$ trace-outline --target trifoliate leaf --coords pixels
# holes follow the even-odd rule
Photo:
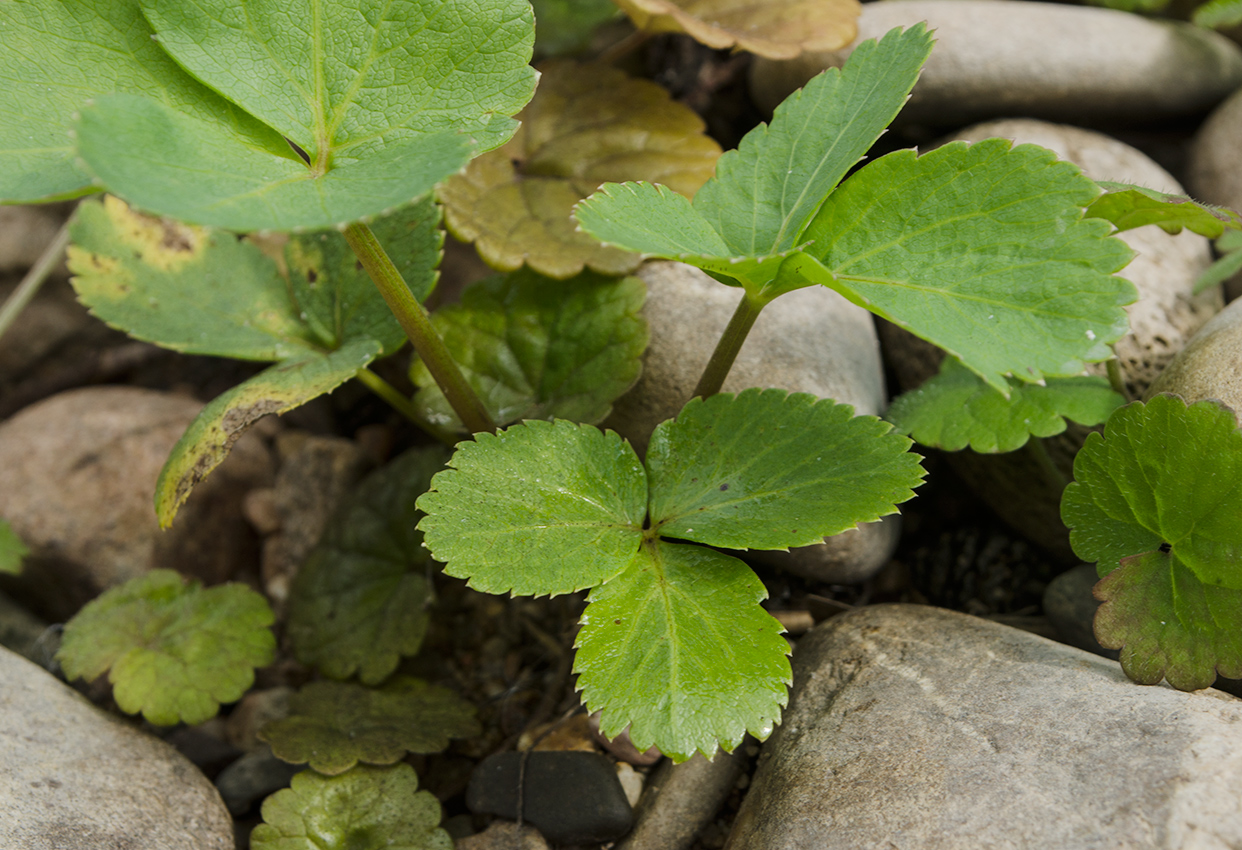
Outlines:
[[[400,764],[389,768],[357,767],[339,776],[325,777],[308,770],[294,775],[290,788],[280,790],[265,800],[262,807],[263,822],[254,829],[250,838],[252,850],[369,850],[382,847],[386,850],[452,850],[453,842],[448,833],[438,827],[441,817],[440,803],[428,791],[419,791],[417,776],[410,765]]]
[[[1218,674],[1230,678],[1242,678],[1242,590],[1206,585],[1173,554],[1158,550],[1122,558],[1119,567],[1101,579],[1094,592],[1103,603],[1097,610],[1094,623],[1095,635],[1104,648],[1121,649],[1120,660],[1128,677],[1142,684],[1158,684],[1163,677],[1176,689],[1187,691],[1210,687]]]
[[[160,474],[155,494],[156,510],[162,527],[168,527],[196,484],[224,460],[235,443],[250,426],[266,415],[284,413],[334,389],[351,378],[381,354],[380,342],[364,338],[327,354],[312,351],[277,364],[224,393],[205,406],[174,447]]]
[[[295,764],[307,763],[317,772],[332,775],[341,774],[360,762],[375,765],[395,764],[408,753],[434,753],[446,748],[451,738],[469,737],[480,733],[473,706],[449,690],[406,676],[398,676],[380,687],[372,688],[350,683],[323,681],[309,683],[290,699],[290,715],[264,725],[257,735],[270,744],[276,757]]]
[[[187,582],[172,570],[155,570],[107,591],[87,605],[67,623],[57,658],[69,679],[81,677],[91,681],[108,671],[116,703],[124,712],[140,713],[154,725],[198,724],[215,715],[221,703],[237,701],[254,682],[254,669],[272,662],[276,642],[269,627],[275,619],[264,597],[242,584],[229,584],[203,589],[197,581]]]
[[[873,145],[905,103],[932,48],[933,39],[922,23],[904,30],[894,29],[879,41],[868,40],[855,47],[843,69],[822,72],[778,106],[769,127],[761,124],[747,134],[737,149],[722,156],[715,175],[695,197],[694,206],[721,236],[733,255],[751,257],[778,254],[801,246],[803,231],[828,194]]]
[[[288,281],[273,260],[251,242],[222,231],[190,226],[137,213],[115,197],[106,196],[101,203],[90,202],[80,205],[71,228],[69,263],[78,297],[97,317],[135,337],[177,351],[253,360],[280,360],[361,340],[375,340],[389,353],[404,342],[404,333],[339,232],[292,238],[286,246]],[[425,298],[435,283],[441,242],[436,208],[429,199],[377,221],[374,228],[419,299]]]
[[[72,115],[91,97],[117,92],[146,95],[202,118],[218,118],[231,125],[240,141],[273,154],[292,154],[280,135],[239,110],[185,73],[152,39],[152,31],[142,15],[137,0],[24,0],[0,3],[0,24],[5,48],[0,54],[0,112],[6,116],[0,127],[0,199],[10,203],[54,200],[93,191],[91,177],[76,164],[70,129]]]
[[[602,711],[601,727],[605,735],[616,736],[628,725],[631,739],[640,750],[653,746],[680,763],[699,751],[710,757],[719,745],[731,751],[748,732],[762,740],[770,734],[786,701],[791,672],[781,625],[757,604],[767,596],[764,586],[745,563],[703,547],[655,541],[646,544],[629,569],[591,592],[577,640],[576,670],[584,702],[591,711]]]
[[[1212,0],[1195,10],[1192,17],[1193,22],[1199,26],[1215,28],[1224,28],[1236,26],[1242,23],[1242,0]]]
[[[1179,397],[1160,394],[1146,404],[1132,403],[1112,413],[1101,436],[1091,434],[1074,463],[1075,483],[1065,490],[1061,514],[1071,530],[1071,544],[1082,559],[1097,562],[1102,576],[1117,568],[1120,559],[1165,547],[1205,584],[1242,590],[1242,436],[1232,412],[1215,401],[1203,401],[1187,407]]]
[[[1188,406],[1178,397],[1164,394],[1117,409],[1109,418],[1103,434],[1091,433],[1074,462],[1074,480],[1062,498],[1062,518],[1071,529],[1071,546],[1082,559],[1096,562],[1102,580],[1096,592],[1105,603],[1097,615],[1097,635],[1104,646],[1121,649],[1126,673],[1141,682],[1157,682],[1163,676],[1182,690],[1208,686],[1216,673],[1242,677],[1242,434],[1230,409],[1208,400]]]
[[[1082,218],[1082,209],[1098,195],[1098,188],[1074,167],[1043,148],[994,139],[972,144],[953,142],[921,156],[903,150],[885,156],[852,175],[831,195],[804,235],[815,243],[806,252],[820,260],[828,276],[824,281],[849,299],[948,351],[1004,394],[1008,394],[1007,372],[1026,382],[1082,373],[1085,363],[1111,357],[1109,345],[1128,331],[1124,305],[1136,299],[1134,285],[1114,275],[1133,255],[1123,241],[1110,237],[1107,222]]]
[[[297,659],[333,679],[344,679],[357,674],[364,684],[378,684],[395,670],[401,657],[417,653],[427,627],[427,608],[431,602],[430,555],[422,544],[415,501],[428,487],[433,474],[443,468],[448,452],[433,448],[409,451],[363,481],[332,518],[321,539],[295,577],[290,592],[287,633]]]
[[[1187,196],[1170,194],[1127,184],[1102,182],[1098,184],[1107,192],[1088,205],[1086,212],[1087,217],[1101,218],[1113,223],[1119,232],[1154,223],[1170,234],[1180,233],[1183,228],[1212,239],[1220,237],[1226,228],[1242,230],[1242,217],[1236,211],[1197,202]]]
[[[29,554],[29,550],[14,531],[9,523],[0,518],[0,573],[20,574],[23,560]]]
[[[585,49],[597,27],[617,17],[619,13],[617,6],[610,0],[532,0],[536,24],[535,55],[540,56],[558,56],[574,53]]]
[[[522,419],[559,418],[595,424],[608,416],[613,401],[632,387],[641,373],[641,359],[648,340],[647,325],[641,314],[646,289],[638,278],[612,279],[586,272],[568,281],[556,281],[526,270],[476,283],[464,292],[460,303],[436,311],[432,320],[468,381],[498,423],[505,424]],[[421,360],[415,360],[410,376],[420,388],[413,401],[430,421],[448,427],[465,430]]]
[[[97,98],[76,123],[79,154],[107,187],[141,208],[191,222],[243,230],[321,229],[371,216],[411,202],[467,162],[475,146],[484,151],[505,142],[517,125],[511,117],[526,103],[534,88],[535,72],[527,65],[534,37],[530,6],[523,0],[410,0],[396,4],[377,0],[325,3],[315,0],[225,0],[206,7],[169,0],[143,0],[143,10],[162,46],[190,73],[298,146],[307,163],[291,148],[279,153],[247,143],[232,127],[145,97],[121,94]]]
[[[849,44],[857,34],[856,20],[861,10],[856,0],[771,0],[758,4],[750,0],[616,0],[617,4],[629,15],[638,28],[650,32],[685,32],[701,43],[716,49],[735,47],[772,59],[791,59],[803,52],[832,51]]]
[[[871,416],[853,416],[853,407],[803,394],[753,389],[736,396],[723,394],[691,400],[674,421],[659,424],[651,438],[646,461],[650,476],[650,523],[661,535],[735,549],[782,549],[819,543],[825,537],[896,512],[895,504],[911,499],[924,474],[917,456],[907,451],[912,441],[894,432],[889,424]]]
[[[528,595],[563,594],[600,584],[624,570],[639,550],[647,497],[646,474],[633,449],[615,433],[565,422],[528,421],[496,434],[478,434],[475,441],[461,444],[449,464],[451,469],[434,476],[431,490],[418,500],[417,507],[427,514],[420,523],[427,547],[453,577],[468,578],[471,586],[484,592]]]
[[[462,175],[451,177],[438,189],[450,230],[462,241],[474,242],[481,257],[494,267],[508,272],[526,264],[536,271],[559,279],[576,275],[586,267],[604,274],[627,274],[637,267],[641,258],[622,249],[605,247],[589,235],[578,230],[571,216],[573,205],[607,181],[644,180],[659,182],[690,198],[711,175],[721,148],[705,134],[703,121],[689,108],[672,100],[666,90],[646,80],[632,79],[612,67],[560,61],[545,64],[536,96],[520,115],[523,125],[508,145],[473,160]]]
[[[948,451],[957,451],[969,445],[975,452],[994,453],[1014,451],[1025,444],[1030,436],[1047,437],[1062,433],[1067,426],[1066,419],[1088,426],[1101,425],[1115,408],[1125,403],[1125,398],[1114,392],[1106,378],[1093,376],[1047,379],[1046,385],[1028,384],[1009,378],[1010,394],[1008,399],[953,358],[945,358],[938,375],[894,400],[885,415],[899,432],[910,435],[919,443]]]

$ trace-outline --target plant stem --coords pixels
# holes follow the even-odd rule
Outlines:
[[[1119,360],[1115,357],[1106,361],[1106,367],[1107,375],[1113,390],[1122,396],[1127,403],[1134,400],[1133,399],[1127,388],[1120,370]]]
[[[16,288],[0,308],[0,337],[2,337],[21,312],[33,298],[54,269],[59,265],[69,241],[69,225],[67,221],[57,233]]]
[[[694,396],[706,398],[719,392],[749,332],[767,301],[761,300],[746,293],[739,303],[712,355],[694,391]]]
[[[1032,436],[1027,442],[1027,452],[1036,460],[1049,482],[1063,491],[1069,482],[1060,469],[1052,459],[1042,438]]]
[[[361,367],[355,375],[360,382],[404,416],[437,440],[451,447],[458,443],[458,437],[434,424],[424,417],[406,396],[373,371],[366,367]]]
[[[603,51],[596,60],[601,64],[614,64],[647,42],[651,37],[651,33],[641,30],[636,30]]]
[[[432,324],[426,310],[414,297],[405,281],[368,226],[361,222],[347,225],[344,231],[345,238],[379,290],[456,414],[472,433],[483,431],[495,433],[497,427],[487,410],[469,385]]]

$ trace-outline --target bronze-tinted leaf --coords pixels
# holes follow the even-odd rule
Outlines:
[[[667,92],[651,82],[631,79],[614,68],[559,61],[547,64],[534,99],[521,114],[522,126],[509,144],[473,160],[463,174],[446,180],[438,189],[450,231],[461,240],[473,242],[483,259],[498,270],[513,271],[524,264],[552,278],[569,278],[588,268],[604,274],[621,275],[632,271],[640,262],[638,255],[605,246],[577,229],[570,210],[604,183],[638,179],[661,183],[689,198],[712,174],[721,148],[703,133],[704,124],[692,110],[671,100]]]

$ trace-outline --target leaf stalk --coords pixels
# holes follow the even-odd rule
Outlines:
[[[366,223],[357,222],[347,226],[343,232],[346,240],[376,285],[385,301],[403,328],[418,354],[462,423],[473,433],[484,431],[493,433],[498,429],[488,411],[470,386],[434,327],[426,310],[413,295],[404,279]]]
[[[15,289],[0,307],[0,338],[34,297],[63,257],[69,241],[69,225],[67,221],[57,233]]]
[[[369,368],[362,366],[355,375],[361,383],[405,417],[438,441],[450,447],[455,446],[458,441],[457,437],[448,431],[437,426],[425,417],[421,413],[406,396]]]
[[[747,336],[763,308],[770,301],[746,292],[737,307],[718,343],[694,391],[694,396],[706,398],[719,392]]]

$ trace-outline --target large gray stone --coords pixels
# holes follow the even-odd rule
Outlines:
[[[853,405],[857,414],[881,415],[887,403],[878,341],[870,314],[826,288],[815,286],[780,296],[763,310],[747,338],[722,388],[729,393],[752,387],[775,388],[807,393]],[[647,263],[638,273],[649,289],[643,313],[650,326],[650,343],[645,355],[643,373],[635,387],[617,401],[605,425],[627,438],[640,453],[644,452],[651,433],[660,422],[674,417],[691,397],[700,376],[741,297],[741,290],[720,284],[697,269],[677,262]],[[873,523],[828,539],[824,544],[760,556],[768,563],[812,579],[843,584],[867,579],[888,560],[899,536],[896,521]]]
[[[95,708],[86,699],[35,665],[6,650],[0,649],[0,818],[0,848],[14,850],[233,850],[233,822],[215,789],[191,763],[170,746]]]
[[[935,32],[936,45],[898,122],[949,126],[1003,116],[1027,116],[1080,123],[1149,122],[1208,110],[1242,84],[1242,50],[1222,35],[1184,23],[1151,20],[1114,10],[1019,0],[882,0],[862,5],[857,43],[925,20]],[[792,61],[757,59],[752,66],[751,90],[756,102],[769,110],[821,70],[843,64],[853,47],[830,53],[806,54]]]
[[[1148,396],[1161,392],[1172,392],[1191,402],[1207,399],[1216,399],[1231,407],[1242,423],[1242,300],[1237,300],[1203,326],[1149,389]]]
[[[1242,208],[1242,148],[1238,143],[1242,135],[1242,89],[1239,89],[1214,111],[1201,126],[1191,147],[1187,178],[1190,190],[1198,199],[1237,210]]]
[[[725,850],[804,850],[808,848],[918,848],[922,850],[1001,848],[1224,850],[1242,846],[1242,810],[1236,792],[1242,785],[1242,701],[1213,690],[1185,694],[1164,686],[1139,686],[1127,680],[1114,662],[1037,636],[963,614],[921,606],[895,605],[864,608],[829,620],[800,641],[794,654],[794,689],[784,719],[763,750],[756,774]]]
[[[656,770],[648,782],[634,814],[635,822],[631,832],[617,846],[616,850],[686,850],[704,828],[714,818],[751,760],[747,752],[751,745],[749,740],[729,754],[719,750],[711,760],[699,753],[680,765],[666,759]]]

